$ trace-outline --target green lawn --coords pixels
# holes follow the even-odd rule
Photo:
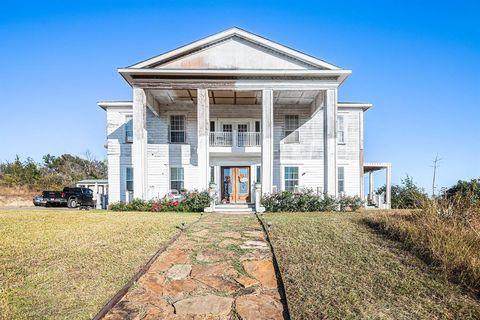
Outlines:
[[[380,235],[361,222],[362,218],[376,213],[363,212],[359,213],[285,213],[266,214],[264,220],[273,222],[270,236],[285,286],[289,308],[293,319],[462,319],[480,319],[480,301],[462,291],[460,287],[449,282],[436,270],[405,250],[401,243],[390,240]]]
[[[0,319],[91,319],[96,313],[133,275],[158,249],[162,243],[168,240],[179,230],[175,227],[183,221],[190,223],[197,220],[199,214],[161,213],[139,213],[89,212],[74,210],[32,210],[30,211],[0,211]]]

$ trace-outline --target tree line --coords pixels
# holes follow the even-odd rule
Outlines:
[[[17,155],[14,161],[0,163],[0,186],[12,188],[23,188],[34,191],[47,190],[59,190],[66,186],[72,186],[78,181],[85,179],[105,179],[107,176],[107,165],[106,160],[97,160],[87,151],[84,157],[81,157],[69,154],[63,154],[59,156],[48,154],[42,157],[42,161],[37,162],[30,158],[23,160]]]
[[[402,179],[400,184],[394,184],[391,188],[391,205],[393,209],[413,209],[422,207],[422,205],[429,197],[423,188],[416,185],[411,176],[406,175],[406,178]],[[442,188],[438,195],[431,197],[436,198],[441,198],[449,200],[458,197],[474,206],[480,206],[480,178],[467,181],[459,180],[456,184],[448,188]],[[376,190],[376,194],[380,194],[386,191],[385,185]]]

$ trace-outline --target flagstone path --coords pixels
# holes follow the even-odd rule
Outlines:
[[[162,253],[149,269],[120,301],[110,311],[104,318],[109,320],[124,319],[219,319],[241,319],[245,320],[284,319],[284,305],[279,292],[270,249],[265,239],[264,233],[257,219],[252,215],[230,215],[210,214],[195,224],[179,237],[166,251]]]

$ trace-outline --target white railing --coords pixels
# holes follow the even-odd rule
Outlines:
[[[261,142],[261,137],[260,132],[238,132],[237,135],[237,145],[240,147],[256,146],[260,146]]]
[[[210,146],[213,147],[236,146],[240,147],[261,146],[261,132],[210,132],[209,139]]]
[[[233,133],[231,132],[210,132],[210,139],[209,141],[211,146],[215,147],[216,146],[232,146],[233,144]]]

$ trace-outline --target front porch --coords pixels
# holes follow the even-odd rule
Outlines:
[[[222,168],[244,166],[249,169],[248,188],[250,195],[246,203],[254,203],[254,182],[262,182],[262,194],[284,189],[282,174],[284,167],[293,161],[311,162],[309,172],[303,172],[305,187],[325,190],[333,195],[337,193],[336,180],[335,134],[328,136],[329,144],[323,144],[323,128],[335,129],[335,90],[306,89],[302,90],[283,90],[181,89],[153,88],[134,88],[133,115],[133,127],[145,128],[142,131],[133,130],[132,145],[132,164],[143,163],[145,155],[143,150],[168,148],[166,156],[169,166],[178,167],[185,166],[185,180],[190,180],[184,187],[188,189],[207,190],[210,182],[214,181],[218,187],[217,193],[222,195]],[[141,170],[134,170],[134,198],[145,198],[141,193],[143,188],[150,183],[148,177],[149,165],[145,164]],[[146,198],[162,193],[161,189],[148,187]],[[322,152],[333,155],[326,164],[321,157]],[[313,179],[324,171],[332,172],[324,178]]]
[[[367,208],[390,209],[391,207],[391,163],[364,163],[364,174],[368,174],[368,193],[364,197],[365,205]],[[374,187],[374,173],[384,170],[385,176],[385,190],[381,192],[375,192]]]

